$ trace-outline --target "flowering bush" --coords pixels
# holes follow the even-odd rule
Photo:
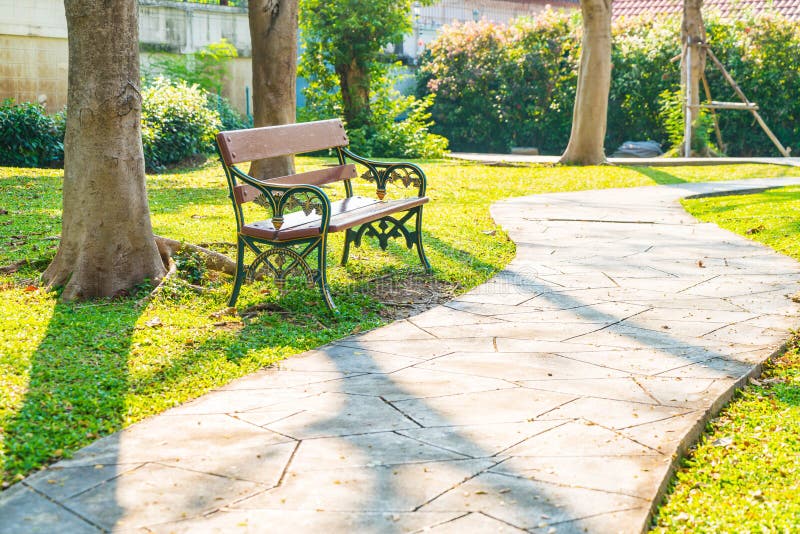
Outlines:
[[[569,139],[578,66],[581,29],[579,15],[546,11],[534,18],[521,18],[506,26],[486,22],[458,24],[446,28],[429,47],[418,75],[418,94],[435,96],[431,112],[436,125],[433,131],[449,138],[454,151],[506,151],[512,146],[534,146],[545,152],[560,153]],[[606,143],[607,153],[628,139],[652,139],[667,145],[671,142],[668,130],[676,115],[663,108],[665,91],[673,94],[680,89],[680,63],[671,59],[680,54],[680,18],[674,15],[616,20],[613,29],[612,70]],[[713,14],[706,19],[709,44],[751,101],[758,103],[763,118],[785,145],[797,145],[800,140],[800,63],[800,24],[773,14],[741,14],[737,21],[726,21]],[[720,127],[729,155],[777,155],[774,147],[746,111],[724,111],[719,114]],[[739,101],[735,94],[711,64],[705,68],[713,100]]]

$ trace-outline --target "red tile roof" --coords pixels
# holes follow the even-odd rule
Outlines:
[[[774,10],[793,20],[800,20],[800,0],[705,0],[704,9],[713,8],[718,9],[725,17],[735,17],[737,13],[747,9],[758,11],[767,10]],[[612,9],[613,16],[617,18],[623,16],[633,16],[645,13],[680,13],[683,5],[683,0],[613,0]]]

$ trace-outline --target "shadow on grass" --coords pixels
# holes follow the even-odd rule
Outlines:
[[[643,167],[634,166],[630,167],[624,167],[637,172],[646,176],[655,182],[656,184],[663,185],[687,183],[687,181],[674,175],[664,171],[650,167]]]
[[[12,480],[50,462],[55,461],[102,436],[114,432],[123,426],[126,412],[125,397],[128,390],[128,360],[133,332],[140,310],[125,301],[82,305],[62,303],[56,305],[45,334],[30,360],[28,387],[23,404],[4,429],[4,478]]]

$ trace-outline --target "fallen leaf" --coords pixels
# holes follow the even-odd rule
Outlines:
[[[38,287],[33,285],[29,285],[25,287],[24,291],[27,292],[32,292],[37,290],[38,288]]]
[[[759,233],[765,229],[764,225],[759,225],[759,226],[749,229],[745,232],[746,234],[747,235],[751,235]]]
[[[8,213],[8,211],[6,209],[0,208],[0,215],[7,215]]]
[[[733,438],[731,437],[724,437],[718,439],[714,441],[711,445],[717,447],[726,447],[732,444],[733,442]]]
[[[229,315],[235,315],[237,311],[235,307],[228,307],[218,311],[210,314],[211,319],[212,318],[218,318]]]
[[[702,260],[698,260],[697,262],[697,266],[700,268],[705,268],[704,262]]]
[[[496,230],[484,230],[486,231],[482,231],[483,234],[488,236],[492,236],[496,235]]]
[[[153,328],[155,327],[162,326],[163,324],[161,320],[158,316],[157,316],[145,322],[145,326]]]

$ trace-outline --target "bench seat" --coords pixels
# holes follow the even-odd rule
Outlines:
[[[384,201],[360,196],[354,196],[342,200],[331,202],[330,222],[326,230],[331,233],[342,231],[367,223],[376,221],[386,216],[405,211],[429,202],[429,197],[418,197],[388,201]],[[320,215],[315,213],[307,215],[299,211],[284,216],[284,221],[279,230],[275,228],[271,220],[263,220],[243,225],[241,231],[243,235],[280,242],[317,236],[321,235],[320,222]]]

